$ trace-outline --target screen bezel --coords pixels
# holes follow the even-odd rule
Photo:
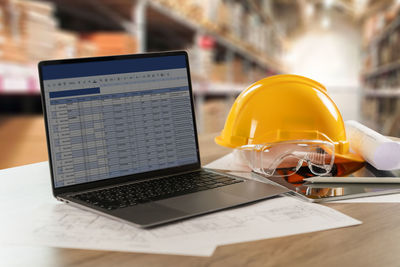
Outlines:
[[[197,170],[201,168],[200,156],[195,116],[195,112],[193,98],[192,85],[190,73],[190,68],[188,59],[188,55],[186,51],[171,51],[167,52],[160,52],[113,56],[70,59],[50,60],[42,61],[38,63],[38,68],[41,92],[42,107],[45,124],[47,146],[49,158],[49,163],[51,178],[53,195],[56,197],[61,194],[87,190],[123,183],[142,180],[155,177],[171,175],[184,172]],[[67,64],[72,64],[88,62],[113,61],[131,59],[158,57],[176,56],[180,55],[185,57],[191,106],[195,138],[197,161],[196,163],[184,165],[152,171],[110,178],[73,185],[60,187],[55,187],[55,178],[52,158],[50,138],[50,134],[47,116],[46,101],[42,69],[43,66]]]

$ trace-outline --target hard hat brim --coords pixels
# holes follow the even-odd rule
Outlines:
[[[226,147],[233,148],[235,148],[239,145],[234,145],[225,141],[225,139],[220,135],[216,137],[215,137],[214,141],[219,145]]]
[[[335,163],[355,162],[365,162],[365,161],[360,155],[353,153],[350,152],[346,154],[339,154],[335,153]]]

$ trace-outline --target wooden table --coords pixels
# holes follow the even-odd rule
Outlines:
[[[64,249],[28,246],[8,246],[0,245],[0,266],[119,266],[256,266],[400,266],[400,203],[365,204],[357,203],[330,203],[326,205],[362,221],[362,225],[358,226],[258,241],[222,246],[218,247],[211,258],[133,253],[125,253],[71,249]],[[231,151],[213,144],[214,134],[204,135],[199,138],[202,162],[205,164]],[[38,124],[42,123],[41,119],[36,119]]]

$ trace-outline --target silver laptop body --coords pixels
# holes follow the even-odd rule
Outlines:
[[[138,227],[149,227],[244,204],[275,196],[289,190],[275,186],[228,175],[201,168],[192,96],[192,90],[187,52],[182,51],[158,53],[45,61],[39,63],[39,70],[43,109],[45,120],[53,194],[59,200],[75,206],[128,222]],[[106,200],[97,201],[99,196],[107,196]]]

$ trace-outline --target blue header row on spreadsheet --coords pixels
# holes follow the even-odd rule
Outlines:
[[[100,92],[100,88],[98,87],[94,88],[89,88],[81,89],[67,90],[52,92],[49,93],[50,98],[56,98],[72,96],[86,95],[93,94],[99,94]]]
[[[61,79],[82,77],[102,75],[108,75],[115,74],[136,72],[153,71],[167,69],[171,69],[186,68],[186,59],[184,55],[177,55],[175,56],[152,57],[146,58],[138,58],[88,62],[84,62],[65,64],[46,65],[42,66],[42,76],[43,80]]]
[[[72,98],[56,100],[51,100],[49,104],[59,104],[64,103],[81,102],[93,100],[99,100],[113,98],[121,97],[136,96],[153,94],[170,92],[185,91],[189,90],[188,86],[184,86],[180,87],[167,88],[159,89],[155,89],[143,91],[139,91],[124,93],[118,93],[110,94],[95,96],[75,98],[71,99]],[[89,90],[84,89],[70,90],[61,91],[55,92],[50,92],[50,98],[56,98],[70,96],[76,96],[96,94],[100,94],[100,88],[89,88]]]

